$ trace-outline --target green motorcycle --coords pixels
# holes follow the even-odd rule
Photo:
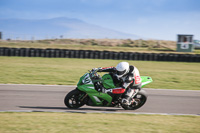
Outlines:
[[[121,103],[121,100],[124,96],[124,91],[116,91],[116,93],[105,93],[99,92],[97,91],[98,87],[102,87],[102,86],[106,89],[110,89],[114,88],[119,87],[119,84],[113,83],[113,79],[111,74],[105,74],[101,77],[97,72],[98,71],[89,71],[89,72],[83,75],[80,79],[77,85],[77,88],[73,90],[67,94],[64,100],[65,105],[69,108],[72,109],[76,109],[84,105],[93,106],[113,107],[122,107],[126,110],[134,110],[139,108],[143,106],[145,103],[147,99],[147,94],[145,90],[141,89],[135,95],[130,98],[132,98],[131,105],[125,105]],[[147,76],[141,76],[142,82],[142,87],[152,82],[153,81],[151,77]]]

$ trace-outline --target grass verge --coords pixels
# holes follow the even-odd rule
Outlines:
[[[54,58],[18,57],[0,57],[0,83],[7,84],[51,84],[64,85],[76,85],[80,77],[84,74],[89,70],[96,67],[102,67],[115,66],[122,60],[114,60],[86,59]],[[142,76],[150,76],[153,78],[154,82],[146,86],[148,88],[155,88],[172,89],[195,90],[200,90],[200,73],[199,69],[200,67],[200,63],[194,63],[172,62],[166,62],[144,61],[128,61],[131,65],[135,65],[139,69]]]
[[[33,132],[70,132],[74,133],[79,132],[77,133],[84,132],[91,132],[96,133],[105,132],[136,132],[140,133],[147,132],[156,132],[169,133],[173,132],[180,133],[189,132],[200,133],[200,127],[199,125],[200,121],[200,116],[173,116],[151,115],[144,115],[122,114],[91,114],[69,113],[45,113],[38,112],[36,113],[0,113],[0,132],[4,133],[9,132],[18,132],[22,133]]]
[[[132,40],[128,39],[124,40],[116,39],[56,39],[54,40],[46,40],[26,41],[13,41],[15,40],[10,41],[0,40],[0,47],[21,48],[40,48],[44,49],[48,48],[57,49],[62,49],[83,50],[92,50],[105,51],[103,50],[119,52],[121,51],[130,52],[138,52],[143,53],[141,52],[148,53],[167,53],[184,54],[184,53],[176,52],[176,42],[174,41],[151,40]],[[199,49],[195,49],[193,53],[185,53],[186,54],[200,54],[200,50]]]

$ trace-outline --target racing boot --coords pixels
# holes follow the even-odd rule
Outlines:
[[[135,96],[136,92],[134,89],[128,88],[127,92],[126,93],[124,98],[122,98],[121,103],[129,106],[129,104],[130,106],[132,102],[132,98]]]
[[[125,97],[127,98],[123,98],[121,101],[122,104],[127,105],[129,106],[129,104],[130,106],[132,102],[130,101],[132,101],[130,97]]]

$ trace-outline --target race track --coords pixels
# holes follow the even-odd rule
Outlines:
[[[69,112],[89,112],[120,113],[141,113],[175,114],[179,114],[200,115],[200,91],[192,91],[172,90],[150,89],[145,89],[149,95],[146,104],[141,108],[137,110],[124,110],[121,108],[101,107],[97,107],[83,106],[82,108],[75,110],[68,109],[64,104],[64,98],[66,94],[70,91],[76,87],[74,86],[62,86],[54,85],[56,86],[46,85],[48,86],[42,85],[8,85],[0,84],[0,112],[9,111],[32,111]]]

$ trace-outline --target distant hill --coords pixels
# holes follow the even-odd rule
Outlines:
[[[0,30],[3,34],[3,39],[9,39],[7,38],[14,39],[20,39],[24,40],[37,39],[68,38],[81,38],[85,39],[90,38],[98,39],[102,38],[115,39],[138,39],[142,38],[136,35],[130,34],[129,34],[109,29],[101,27],[96,25],[90,24],[78,19],[74,19],[63,17],[58,17],[60,18],[46,19],[32,19],[34,20],[28,19],[0,19]]]

